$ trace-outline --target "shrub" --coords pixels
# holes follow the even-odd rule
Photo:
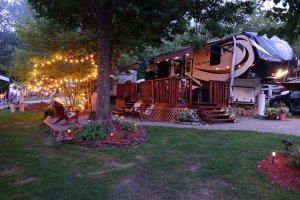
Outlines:
[[[278,114],[278,109],[276,108],[270,107],[266,107],[265,111],[265,115],[270,116],[277,116]]]
[[[192,110],[183,110],[185,111],[181,111],[177,113],[176,118],[178,121],[187,122],[194,122],[199,121],[199,120],[198,116],[196,112]]]
[[[120,127],[120,129],[124,130],[128,130],[129,132],[133,133],[137,131],[136,126],[136,125],[133,121],[123,120],[122,118],[118,117],[117,118],[116,116],[115,121]]]
[[[127,130],[132,133],[136,132],[136,126],[134,122],[133,121],[129,121],[125,120],[123,121],[121,121],[120,124],[119,123],[121,129],[123,130]]]
[[[79,129],[79,133],[77,137],[79,139],[85,140],[89,140],[93,141],[102,140],[106,138],[107,137],[106,130],[100,125],[94,123],[90,123],[84,126]]]
[[[178,121],[185,121],[183,122],[188,121],[189,117],[189,111],[187,110],[183,111],[181,111],[177,113],[176,118]]]
[[[291,166],[293,166],[300,167],[300,147],[298,146],[294,147],[292,147],[290,152],[288,154],[289,159],[287,160],[287,164]]]

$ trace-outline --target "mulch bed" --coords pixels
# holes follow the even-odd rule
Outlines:
[[[108,147],[123,147],[127,146],[128,147],[132,147],[140,144],[145,142],[147,138],[147,134],[146,130],[142,127],[138,126],[137,128],[137,132],[133,133],[128,133],[128,135],[126,139],[121,139],[123,138],[119,136],[126,131],[119,129],[111,133],[109,137],[108,136],[105,140],[97,141],[86,141],[80,140],[80,141],[73,137],[70,137],[66,129],[65,131],[64,131],[56,136],[56,142],[60,143],[71,144],[76,144],[85,147],[95,148]]]
[[[288,159],[288,157],[280,153],[277,153],[275,157],[274,164],[272,164],[272,156],[269,156],[265,159],[260,162],[259,163],[257,167],[258,170],[264,172],[272,183],[278,185],[292,189],[300,190],[300,168],[295,167],[291,167],[286,164],[286,162]]]

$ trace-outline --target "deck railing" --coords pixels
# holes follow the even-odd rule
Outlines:
[[[177,107],[190,107],[192,103],[192,80],[188,78],[172,77],[170,78],[166,78],[160,79],[150,80],[140,83],[135,83],[119,84],[117,87],[117,107],[123,106],[123,100],[126,95],[130,95],[132,100],[142,99],[146,104],[150,104],[153,100],[161,105],[161,106],[174,108]],[[213,103],[219,105],[228,106],[230,102],[230,93],[229,95],[230,86],[228,81],[210,81],[209,88],[209,103]]]
[[[129,94],[131,97],[131,99],[141,99],[145,102],[150,104],[153,100],[157,103],[165,105],[167,107],[187,107],[191,106],[191,97],[192,81],[188,78],[172,77],[170,78],[166,78],[153,80],[149,80],[138,84],[134,83],[123,84],[119,84],[117,88],[117,100],[123,100],[125,93]]]

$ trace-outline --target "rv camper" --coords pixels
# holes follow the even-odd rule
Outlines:
[[[220,87],[221,91],[215,91],[223,95],[229,94],[232,103],[255,103],[257,95],[260,91],[261,83],[263,82],[283,79],[295,73],[297,68],[297,62],[291,48],[287,42],[276,37],[268,38],[265,36],[259,36],[255,33],[244,32],[215,41],[210,42],[204,47],[198,50],[191,47],[168,53],[154,57],[146,72],[146,80],[178,76],[184,78],[191,78],[193,82],[192,102],[209,102],[213,91],[211,85],[211,81],[228,82],[230,87]]]

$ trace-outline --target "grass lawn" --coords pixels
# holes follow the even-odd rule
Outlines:
[[[85,199],[113,199],[117,200],[152,199],[252,199],[300,199],[300,192],[272,185],[262,173],[256,171],[256,164],[274,149],[284,150],[281,139],[287,138],[300,145],[300,137],[250,132],[240,132],[212,131],[155,127],[146,127],[149,137],[145,144],[132,148],[116,148],[90,149],[72,145],[55,144],[52,137],[42,124],[42,113],[0,113],[0,199]]]

